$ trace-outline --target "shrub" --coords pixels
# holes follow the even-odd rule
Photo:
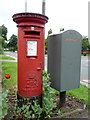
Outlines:
[[[53,91],[52,91],[50,87],[51,81],[50,83],[50,78],[49,74],[45,71],[43,73],[43,86],[42,101],[42,109],[38,103],[38,101],[36,100],[33,101],[34,104],[33,105],[29,103],[26,104],[21,107],[20,107],[17,105],[15,106],[14,113],[17,119],[18,118],[22,118],[24,120],[31,119],[29,118],[34,119],[41,119],[43,120],[44,118],[48,118],[52,117],[53,113],[52,111],[56,106],[56,104],[54,102],[54,95],[55,95]]]
[[[1,119],[4,118],[5,115],[7,115],[8,106],[6,100],[7,94],[8,96],[8,91],[6,91],[1,94],[3,95],[0,95],[0,101],[1,99],[0,104],[0,108],[3,108],[1,109],[0,110],[0,117]]]

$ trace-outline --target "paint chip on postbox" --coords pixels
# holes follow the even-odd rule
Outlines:
[[[37,56],[37,41],[35,40],[27,40],[27,56]]]

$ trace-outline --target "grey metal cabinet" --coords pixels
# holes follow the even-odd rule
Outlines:
[[[81,57],[81,46],[82,42],[81,41],[82,37],[81,34],[74,30],[68,30],[64,32],[59,34],[51,35],[48,37],[48,72],[50,73],[51,81],[51,86],[57,90],[61,92],[72,89],[77,88],[79,87],[80,83],[80,73]]]

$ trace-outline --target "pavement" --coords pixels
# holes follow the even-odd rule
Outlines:
[[[89,89],[90,87],[90,80],[81,80],[80,83],[88,87]]]
[[[90,56],[82,56],[81,63],[81,74],[80,83],[83,84],[89,88],[90,88],[90,76],[89,72],[90,68]]]
[[[0,62],[17,62],[17,60],[6,60],[2,59],[4,60],[0,59]]]

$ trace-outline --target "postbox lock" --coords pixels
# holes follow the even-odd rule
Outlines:
[[[32,25],[31,30],[34,30],[36,28],[33,26]]]

